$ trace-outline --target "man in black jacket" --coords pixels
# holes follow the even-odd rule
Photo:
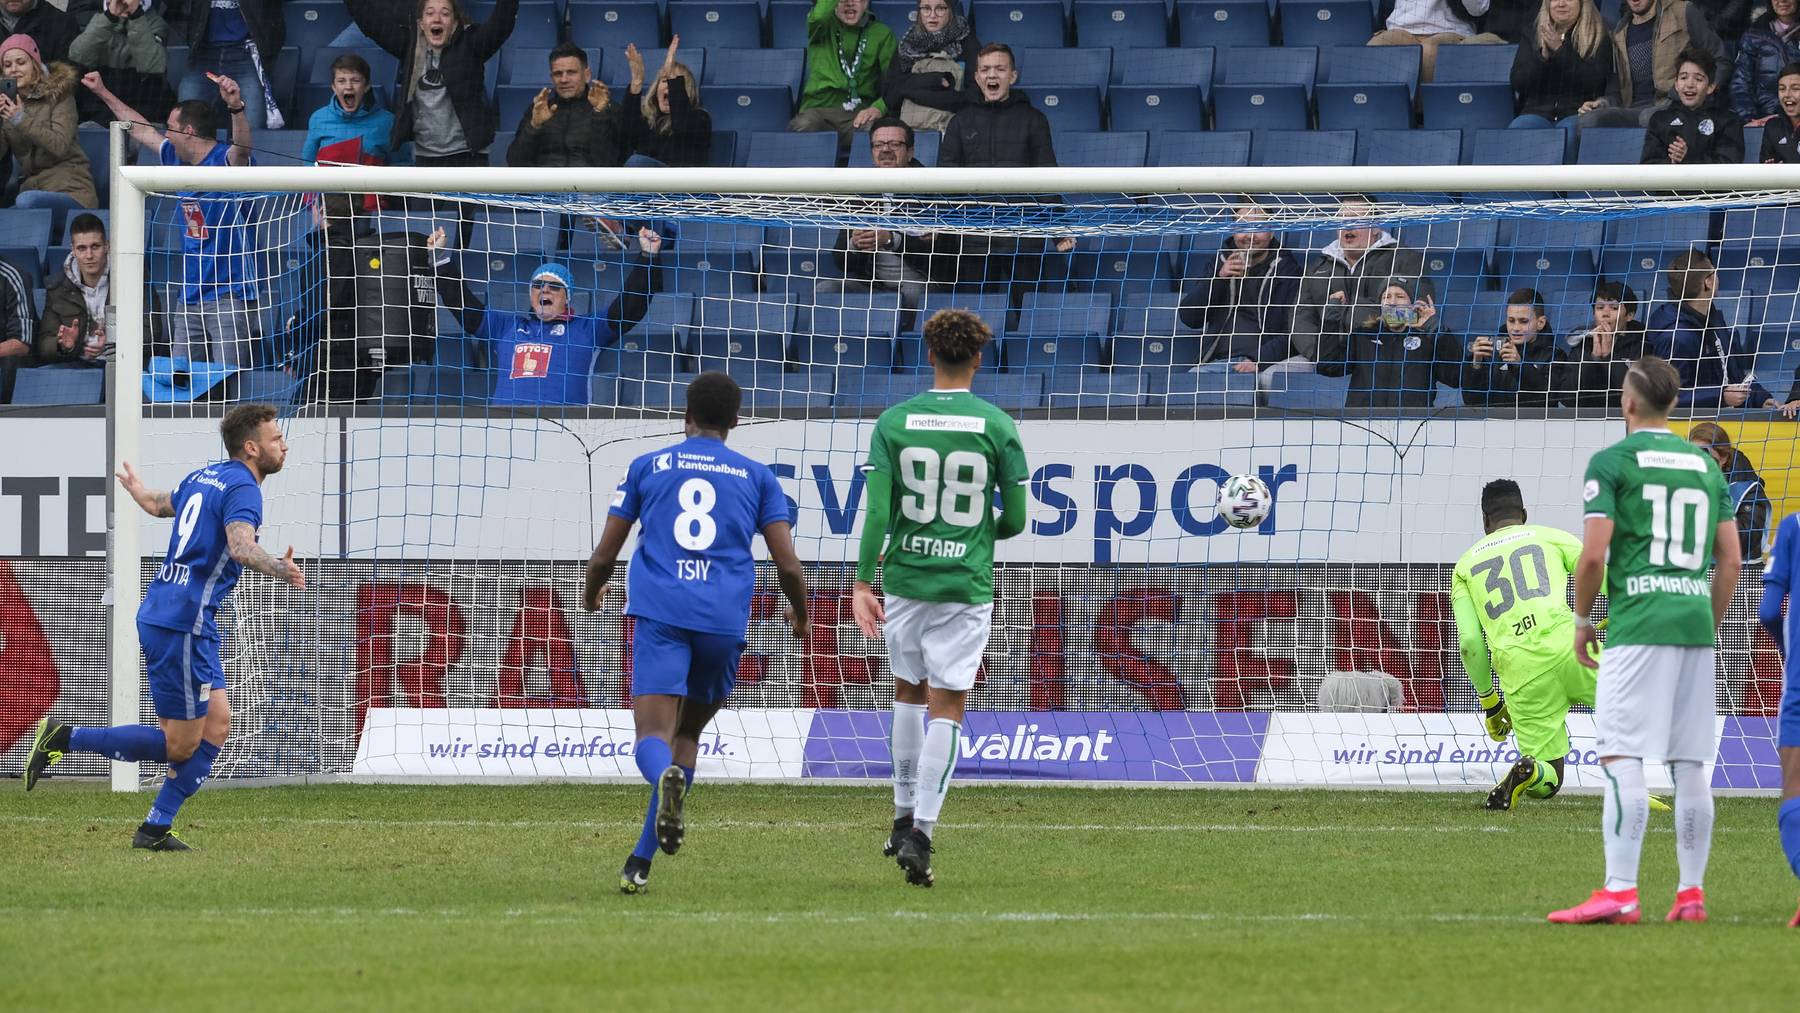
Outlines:
[[[1004,43],[992,43],[979,50],[975,76],[983,100],[960,110],[946,126],[938,159],[939,167],[1053,167],[1057,165],[1048,118],[1021,93],[1012,90],[1019,77],[1012,49]]]
[[[1180,309],[1181,321],[1188,327],[1203,330],[1208,339],[1200,369],[1225,369],[1250,374],[1290,358],[1291,313],[1296,304],[1302,268],[1292,254],[1282,248],[1278,235],[1264,228],[1270,214],[1261,205],[1247,198],[1240,201],[1233,214],[1247,229],[1233,234],[1216,256],[1212,278],[1198,279],[1184,287]]]
[[[540,90],[522,119],[507,154],[507,165],[551,168],[620,165],[625,157],[619,110],[605,84],[593,80],[585,50],[566,41],[548,53],[551,87]]]
[[[285,38],[285,26],[280,8],[282,0],[169,0],[162,13],[190,48],[188,69],[177,86],[177,101],[200,100],[217,101],[217,89],[209,74],[228,77],[238,82],[252,130],[279,129],[286,125],[269,89],[269,79]],[[54,58],[45,51],[46,61]]]
[[[31,37],[37,44],[44,63],[67,61],[69,48],[79,33],[79,26],[74,17],[43,0],[0,0],[0,31],[6,35],[21,34]]]
[[[962,239],[952,234],[885,229],[850,229],[839,232],[832,255],[845,273],[842,279],[822,279],[814,290],[821,295],[852,291],[897,291],[903,309],[910,314],[918,308],[930,283],[953,284],[958,280]],[[876,121],[870,131],[872,163],[879,168],[921,167],[913,153],[914,136],[911,127],[897,117],[888,116]]]

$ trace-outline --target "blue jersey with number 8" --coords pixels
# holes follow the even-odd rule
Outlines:
[[[756,578],[751,543],[756,533],[772,523],[790,521],[789,505],[771,469],[732,450],[715,438],[692,437],[677,445],[635,458],[617,489],[609,513],[627,521],[640,522],[639,540],[628,571],[626,613],[688,630],[744,637]]]
[[[234,587],[243,569],[229,554],[225,526],[241,520],[256,528],[261,525],[263,504],[260,487],[250,469],[240,461],[233,460],[201,468],[187,476],[170,495],[176,516],[165,557],[149,587],[137,615],[140,623],[217,640],[216,612]]]

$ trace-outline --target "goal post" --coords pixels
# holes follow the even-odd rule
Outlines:
[[[1459,659],[1447,596],[1451,562],[1481,534],[1476,497],[1489,478],[1516,477],[1533,519],[1580,532],[1580,477],[1588,456],[1620,435],[1605,369],[1514,404],[1461,379],[1487,340],[1493,375],[1509,371],[1503,351],[1510,297],[1530,287],[1544,307],[1545,377],[1588,339],[1599,282],[1629,282],[1639,323],[1668,302],[1663,285],[1671,257],[1698,248],[1720,277],[1714,303],[1740,344],[1685,364],[1715,408],[1684,410],[1683,430],[1716,420],[1752,465],[1768,529],[1800,503],[1793,422],[1722,387],[1757,389],[1785,403],[1800,359],[1800,171],[1775,165],[912,169],[528,169],[123,166],[115,150],[112,204],[119,394],[107,414],[114,466],[129,459],[162,488],[217,455],[217,420],[234,400],[266,399],[282,407],[289,470],[267,482],[263,545],[275,554],[292,542],[309,570],[303,595],[246,573],[222,622],[235,719],[219,778],[629,778],[631,626],[614,598],[596,616],[580,612],[581,565],[633,456],[678,439],[686,379],[706,368],[730,371],[747,390],[735,447],[771,465],[789,493],[818,629],[801,645],[785,640],[772,585],[761,579],[733,705],[722,716],[701,776],[811,781],[884,777],[891,683],[880,642],[864,640],[848,620],[860,509],[859,465],[879,410],[929,386],[917,334],[929,310],[961,305],[985,316],[997,335],[977,388],[1018,419],[1033,473],[1026,536],[1000,546],[994,634],[973,696],[963,765],[978,778],[1139,782],[1484,787],[1509,761],[1484,735]],[[256,326],[229,369],[173,364],[167,325],[152,323],[182,304],[183,231],[224,243],[254,273]],[[1773,759],[1770,649],[1755,626],[1755,565],[1749,566],[1720,641],[1722,736],[1716,785],[1762,790]],[[1185,309],[1245,232],[1271,233],[1297,257],[1281,325],[1190,323]],[[169,529],[119,499],[112,512],[109,586],[113,714],[143,710],[134,610]],[[1307,271],[1341,252],[1340,229],[1392,237],[1418,266],[1371,279],[1372,297],[1307,303]],[[1425,336],[1424,388],[1363,403],[1355,331],[1381,344],[1388,280],[1404,282],[1388,349],[1410,364]],[[1213,491],[1227,475],[1259,474],[1276,495],[1263,524],[1242,533],[1213,517]],[[1327,370],[1234,370],[1241,349],[1286,340],[1309,308],[1312,350]],[[599,335],[579,367],[580,398],[532,399],[542,380],[562,382],[563,327]],[[332,248],[321,194],[356,194],[356,239]],[[1571,719],[1576,789],[1592,784],[1590,717]],[[534,279],[567,279],[567,315],[538,318]],[[345,326],[387,328],[337,360],[326,344]],[[1225,308],[1268,319],[1234,287]],[[114,765],[115,789],[156,773]],[[848,262],[866,251],[872,273],[859,286]]]

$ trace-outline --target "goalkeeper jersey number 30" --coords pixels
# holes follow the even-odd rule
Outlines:
[[[914,600],[978,604],[992,601],[995,533],[994,492],[1003,485],[1023,483],[1029,475],[1015,422],[997,408],[967,391],[929,391],[884,411],[876,425],[865,470],[889,476],[893,490],[890,535],[881,569],[884,591]]]
[[[1470,637],[1477,625],[1485,638],[1494,666],[1511,684],[1551,669],[1571,654],[1573,613],[1567,602],[1568,581],[1582,551],[1579,540],[1563,530],[1537,525],[1525,524],[1504,527],[1486,536],[1461,557],[1453,572],[1452,601],[1460,637]]]
[[[1716,633],[1708,572],[1712,564],[1715,527],[1734,516],[1728,487],[1711,455],[1666,430],[1638,430],[1590,459],[1583,490],[1586,517],[1607,517],[1614,522],[1609,548],[1607,583],[1609,626],[1607,645],[1657,645],[1714,646]]]

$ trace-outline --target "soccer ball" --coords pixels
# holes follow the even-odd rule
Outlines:
[[[1272,495],[1266,484],[1256,476],[1239,474],[1226,479],[1219,487],[1216,507],[1218,515],[1232,527],[1240,529],[1252,528],[1261,522],[1268,514],[1272,505]]]

